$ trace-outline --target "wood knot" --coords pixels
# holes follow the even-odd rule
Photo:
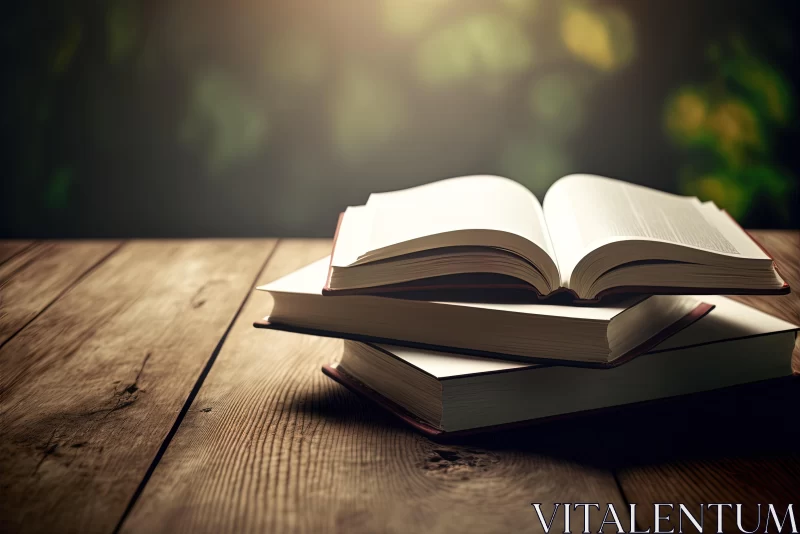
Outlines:
[[[432,474],[459,478],[463,480],[468,480],[472,474],[488,471],[492,465],[498,462],[497,454],[484,450],[467,448],[463,449],[451,447],[438,447],[431,450],[423,464],[423,469]]]

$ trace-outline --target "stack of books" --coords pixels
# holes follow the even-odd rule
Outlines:
[[[345,339],[344,352],[323,368],[324,374],[389,410],[429,435],[470,433],[594,410],[789,376],[797,326],[720,295],[733,294],[779,295],[790,292],[770,256],[729,216],[712,203],[665,193],[600,176],[572,175],[556,180],[542,202],[520,184],[497,176],[473,176],[449,179],[405,190],[371,195],[366,205],[348,208],[340,217],[331,255],[260,288],[273,296],[273,310],[255,326]]]

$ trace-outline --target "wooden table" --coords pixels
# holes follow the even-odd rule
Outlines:
[[[613,503],[627,525],[627,503],[638,503],[640,527],[653,526],[652,503],[730,503],[787,505],[800,502],[798,381],[766,384],[625,408],[611,415],[586,416],[492,436],[459,446],[437,444],[418,435],[323,376],[318,368],[338,356],[341,341],[254,329],[250,324],[270,309],[269,295],[251,290],[329,253],[329,240],[262,240],[233,240],[92,242],[4,242],[0,251],[0,531],[140,532],[423,531],[445,532],[540,531],[531,503],[578,502]],[[800,289],[800,232],[757,232],[781,265],[791,285]],[[798,293],[784,297],[742,299],[791,321],[800,318]],[[595,533],[602,518],[593,516]]]

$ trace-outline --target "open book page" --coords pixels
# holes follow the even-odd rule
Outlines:
[[[753,240],[726,212],[718,207],[711,201],[702,203],[701,210],[707,220],[716,227],[728,242],[732,244],[740,256],[747,258],[754,258],[767,259],[768,257],[764,251]]]
[[[336,243],[333,251],[332,266],[347,266],[356,262],[361,254],[365,253],[365,243],[368,243],[373,218],[371,209],[366,206],[352,206],[347,208],[338,228]]]
[[[544,214],[538,199],[523,186],[509,179],[495,176],[470,176],[448,179],[404,190],[371,195],[366,205],[372,218],[368,249],[373,250],[421,237],[461,230],[497,230],[521,236],[537,245],[553,258],[554,252],[544,220]]]
[[[749,258],[766,258],[766,256],[727,215],[711,203],[702,203],[696,198],[678,196],[607,178],[589,175],[571,175],[560,179],[549,189],[544,202],[544,211],[561,271],[563,285],[567,285],[572,271],[580,259],[592,250],[612,241],[629,238],[682,245],[717,254]]]

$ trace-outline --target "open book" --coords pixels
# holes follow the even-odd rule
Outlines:
[[[541,298],[568,291],[576,300],[595,301],[612,292],[700,294],[782,294],[790,289],[775,269],[774,262],[730,216],[711,202],[700,202],[697,198],[678,196],[608,178],[589,175],[569,175],[553,183],[542,203],[525,187],[509,179],[495,176],[473,176],[452,178],[405,190],[371,195],[364,206],[350,207],[340,216],[328,278],[323,293],[329,295],[462,288],[532,288]]]

